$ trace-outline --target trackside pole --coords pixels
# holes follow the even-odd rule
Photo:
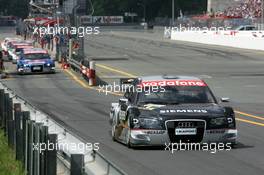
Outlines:
[[[84,168],[83,170],[84,164],[84,155],[82,154],[71,154],[71,164],[70,175],[83,175],[83,174]]]
[[[95,72],[96,66],[95,65],[95,61],[90,61],[89,68],[89,85],[91,86],[95,86],[96,84],[96,77]]]
[[[72,58],[72,54],[73,50],[72,45],[72,39],[69,39],[69,60],[73,59]]]

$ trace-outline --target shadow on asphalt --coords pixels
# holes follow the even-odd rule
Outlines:
[[[134,150],[149,151],[157,150],[162,151],[170,151],[172,148],[172,146],[167,147],[166,145],[162,146],[137,146],[129,148],[130,149]],[[239,141],[236,145],[232,145],[232,150],[243,149],[253,148],[256,146],[251,145],[247,145],[240,142]],[[123,143],[117,141],[113,141],[126,147],[127,147],[127,145]],[[204,151],[202,150],[198,150],[193,149],[189,150],[183,150],[186,151]],[[111,137],[111,131],[109,131],[109,137]],[[167,149],[171,148],[170,149],[170,150]],[[209,149],[208,151],[210,151]]]
[[[256,146],[251,145],[247,145],[240,142],[238,142],[236,146],[235,144],[233,147],[233,149],[242,149],[249,148],[253,148]]]

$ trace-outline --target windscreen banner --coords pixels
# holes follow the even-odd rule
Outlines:
[[[81,19],[81,24],[85,25],[88,24],[122,24],[124,21],[124,17],[122,16],[82,16]]]

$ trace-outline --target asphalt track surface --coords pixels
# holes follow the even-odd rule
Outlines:
[[[86,54],[97,59],[98,73],[108,81],[112,81],[115,76],[123,76],[165,74],[195,75],[203,77],[218,97],[230,97],[237,112],[237,125],[239,132],[239,145],[230,151],[220,151],[214,154],[204,151],[178,151],[173,153],[159,149],[129,149],[123,145],[112,141],[110,135],[111,128],[108,122],[108,115],[111,102],[119,98],[115,95],[106,95],[90,88],[79,76],[69,70],[65,71],[58,69],[56,74],[42,75],[31,75],[23,76],[13,75],[8,80],[1,80],[17,93],[25,98],[42,110],[55,116],[74,129],[88,142],[99,142],[101,152],[107,157],[129,174],[148,175],[160,174],[193,175],[207,174],[222,175],[261,175],[264,171],[264,91],[264,56],[263,52],[220,47],[179,42],[164,42],[158,34],[143,34],[139,32],[125,32],[117,31],[112,33],[108,33],[86,38]],[[13,33],[9,30],[1,29],[0,39]],[[14,67],[7,63],[10,72],[14,71]]]

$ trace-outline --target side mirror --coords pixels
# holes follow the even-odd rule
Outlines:
[[[119,104],[121,108],[122,111],[126,111],[127,107],[127,105],[128,99],[124,98],[120,99],[119,100]]]
[[[124,97],[127,99],[129,99],[129,92],[125,92]]]
[[[230,102],[230,98],[226,97],[222,97],[220,100],[222,101],[220,102]]]
[[[120,100],[119,98],[119,103],[120,105],[125,104],[127,104],[128,100],[127,98],[121,98]]]

